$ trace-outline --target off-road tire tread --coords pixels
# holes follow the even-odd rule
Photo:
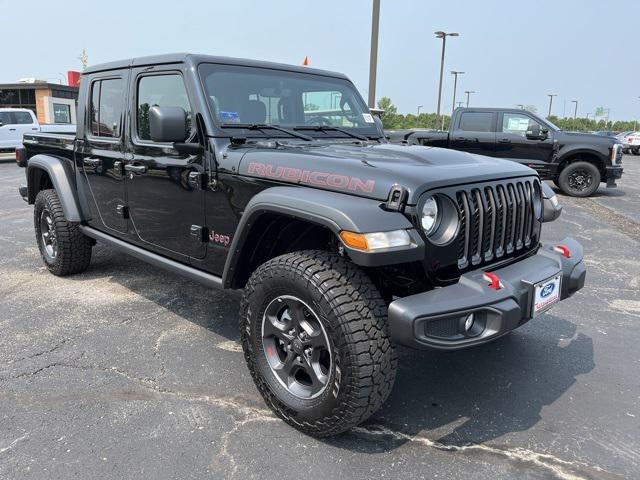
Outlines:
[[[39,192],[35,199],[34,220],[36,235],[39,236],[39,218],[42,206],[46,206],[51,214],[55,226],[58,249],[57,257],[54,263],[47,262],[41,250],[41,255],[45,264],[51,273],[58,276],[63,276],[80,273],[86,270],[90,264],[93,241],[80,231],[78,223],[69,221],[65,218],[61,203],[54,189],[46,189]],[[37,237],[38,246],[41,242]]]
[[[378,290],[366,274],[358,267],[339,255],[324,251],[300,251],[273,258],[262,265],[253,273],[244,290],[240,308],[241,338],[247,364],[256,385],[266,402],[279,417],[302,432],[317,437],[331,436],[345,431],[365,420],[380,408],[390,394],[395,380],[397,364],[396,353],[388,332],[387,307]],[[308,288],[318,288],[329,302],[345,333],[341,338],[342,344],[336,347],[349,351],[351,372],[342,372],[343,382],[341,389],[344,400],[332,410],[332,414],[311,422],[298,420],[294,412],[279,401],[257,369],[256,361],[248,347],[250,340],[247,327],[249,300],[258,284],[285,275],[293,275],[308,284]]]

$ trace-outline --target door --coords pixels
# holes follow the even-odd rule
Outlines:
[[[505,112],[500,114],[499,127],[496,138],[496,156],[503,158],[513,159],[522,163],[529,165],[545,164],[551,161],[554,146],[552,135],[548,133],[537,138],[528,138],[526,133],[532,131],[536,127],[541,131],[548,131],[548,127],[542,124],[526,113]]]
[[[25,134],[34,133],[40,130],[36,117],[34,113],[30,111],[14,111],[12,113],[14,122],[14,126],[16,129],[18,143],[21,144],[23,143],[23,138]]]
[[[123,123],[127,80],[127,76],[125,72],[119,76],[96,79],[91,82],[88,103],[88,112],[85,139],[77,141],[77,150],[82,162],[83,173],[86,177],[93,201],[89,202],[92,215],[90,223],[97,228],[126,233],[127,229],[125,188],[123,175],[124,157],[123,141],[124,133]]]
[[[193,180],[193,175],[204,172],[204,155],[179,153],[172,144],[153,142],[150,137],[148,113],[151,106],[170,106],[184,108],[187,120],[186,140],[196,137],[194,125],[192,125],[192,109],[181,71],[167,66],[133,69],[131,87],[131,137],[130,156],[125,166],[128,203],[132,234],[147,247],[165,255],[187,262],[189,257],[203,258],[206,252],[204,221],[205,221],[204,192]]]
[[[13,122],[13,119],[11,113],[7,111],[3,111],[5,112],[0,112],[0,148],[5,149],[11,148],[15,148],[18,144],[18,140],[17,129]]]
[[[464,111],[460,115],[456,123],[450,132],[450,148],[457,150],[467,151],[473,153],[493,156],[495,153],[495,142],[496,138],[495,127],[495,120],[496,116],[494,112],[480,111]]]

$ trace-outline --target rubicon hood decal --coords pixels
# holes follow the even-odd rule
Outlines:
[[[311,185],[356,192],[370,193],[374,191],[375,185],[375,180],[371,179],[362,179],[357,177],[334,173],[302,169],[293,167],[277,166],[271,164],[259,162],[250,162],[247,171],[249,175]]]
[[[329,144],[325,145],[278,149],[253,147],[234,150],[235,155],[240,157],[237,166],[238,174],[273,182],[295,184],[354,195],[383,201],[387,200],[391,189],[395,184],[404,187],[408,193],[408,204],[415,204],[419,196],[428,190],[445,186],[523,176],[535,175],[534,171],[513,161],[475,155],[459,151],[418,146],[405,146],[385,144],[361,146]]]

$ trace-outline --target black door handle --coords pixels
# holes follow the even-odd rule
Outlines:
[[[16,131],[16,128],[10,128],[9,131]]]
[[[499,138],[498,143],[507,144],[511,143],[511,140],[506,138],[502,138],[504,139],[500,139]]]
[[[87,166],[95,167],[100,165],[101,161],[100,159],[90,158],[84,158],[83,160],[83,164]]]
[[[147,167],[144,165],[140,165],[126,164],[124,168],[125,170],[126,171],[138,173],[144,173],[147,171]]]
[[[457,136],[456,141],[469,141],[469,139],[465,137],[458,137]]]

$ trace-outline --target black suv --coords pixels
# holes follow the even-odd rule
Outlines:
[[[90,68],[83,73],[79,95],[77,136],[28,134],[16,160],[26,169],[27,184],[19,192],[34,208],[36,238],[44,263],[56,276],[81,272],[89,267],[92,247],[97,241],[212,287],[243,290],[240,313],[240,335],[249,370],[267,404],[285,421],[310,435],[334,435],[366,419],[379,408],[392,390],[396,368],[395,344],[448,351],[496,340],[584,286],[585,272],[581,246],[569,237],[559,245],[540,245],[541,223],[555,219],[561,213],[555,195],[530,168],[515,163],[448,150],[390,144],[353,85],[343,74],[248,60],[181,54],[127,60]]]

